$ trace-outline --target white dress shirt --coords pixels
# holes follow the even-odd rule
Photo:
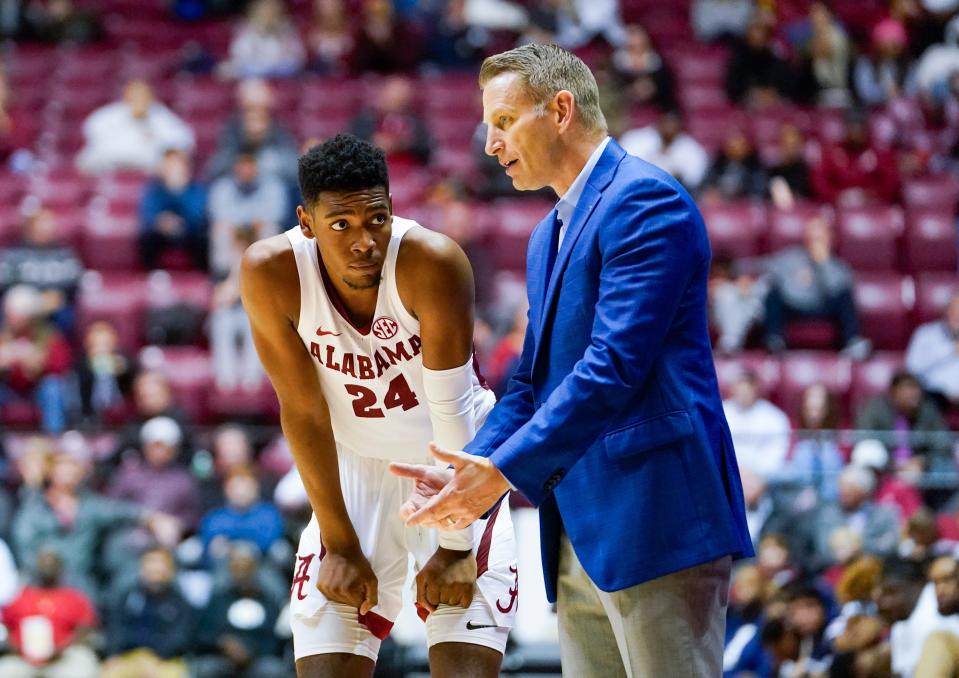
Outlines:
[[[558,247],[560,247],[573,214],[590,175],[598,162],[610,140],[610,136],[606,136],[594,150],[584,166],[567,191],[560,199],[556,206],[559,221],[561,225],[558,240]]]

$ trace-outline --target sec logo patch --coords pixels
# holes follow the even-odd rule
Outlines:
[[[382,316],[373,320],[372,327],[372,333],[378,338],[384,340],[394,337],[398,331],[398,324],[393,318]]]

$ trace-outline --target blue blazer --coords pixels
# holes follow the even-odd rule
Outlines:
[[[689,194],[667,173],[630,155],[611,139],[586,183],[548,280],[546,276],[555,210],[531,234],[527,259],[529,322],[521,358],[507,391],[466,451],[488,457],[540,511],[542,556],[549,599],[555,602],[560,534],[564,528],[588,576],[604,591],[618,590],[729,554],[736,558],[752,555],[738,470],[718,388],[707,327],[707,281],[711,253],[702,217]]]

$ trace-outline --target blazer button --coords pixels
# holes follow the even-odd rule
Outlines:
[[[564,470],[560,469],[555,472],[548,478],[544,484],[544,490],[548,492],[553,490],[555,486],[559,484],[563,476]]]

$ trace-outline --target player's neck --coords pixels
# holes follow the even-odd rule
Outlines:
[[[378,299],[379,285],[369,288],[357,289],[350,286],[343,280],[329,279],[343,307],[349,316],[349,320],[356,326],[361,327],[368,325],[373,319]]]

